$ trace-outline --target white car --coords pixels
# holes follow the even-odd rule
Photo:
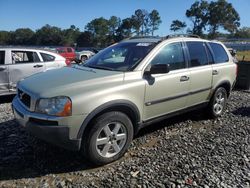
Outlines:
[[[76,52],[76,57],[77,59],[82,61],[83,62],[87,60],[91,57],[95,55],[95,53],[89,50],[84,50],[82,51]]]
[[[14,94],[16,91],[16,85],[18,81],[24,78],[32,75],[36,73],[41,72],[52,69],[60,68],[66,66],[65,58],[55,53],[44,50],[28,48],[19,48],[9,47],[3,48],[3,46],[0,50],[0,96],[5,95]]]

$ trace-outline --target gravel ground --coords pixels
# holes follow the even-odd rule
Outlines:
[[[116,162],[102,167],[96,168],[92,166],[82,159],[77,152],[71,152],[53,146],[37,139],[26,133],[23,128],[18,126],[13,117],[10,103],[0,103],[0,187],[40,187],[44,188],[49,187],[136,187],[140,188],[149,187],[173,187],[250,187],[250,91],[233,91],[231,97],[226,113],[220,118],[216,120],[210,120],[205,117],[202,112],[193,112],[152,125],[142,130],[134,140],[129,150],[123,158]]]

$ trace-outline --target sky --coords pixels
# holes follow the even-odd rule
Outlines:
[[[162,22],[156,34],[162,36],[164,36],[171,33],[169,29],[172,21],[178,19],[186,22],[188,27],[192,26],[191,22],[186,18],[185,13],[195,1],[193,0],[0,0],[0,30],[13,31],[19,28],[29,28],[35,31],[36,30],[47,24],[65,29],[70,27],[70,25],[74,25],[83,31],[86,24],[95,18],[102,17],[109,19],[112,15],[117,16],[123,19],[131,16],[138,9],[144,9],[150,12],[155,8],[160,14]],[[239,14],[241,19],[241,27],[250,27],[250,18],[249,14],[250,8],[250,0],[228,0],[233,6]]]

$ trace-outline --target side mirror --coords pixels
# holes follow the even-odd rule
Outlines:
[[[149,71],[150,74],[162,74],[167,73],[171,70],[169,70],[169,65],[167,64],[156,64],[152,65]]]

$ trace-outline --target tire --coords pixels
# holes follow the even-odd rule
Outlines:
[[[83,55],[82,57],[81,55],[81,62],[84,62],[88,59],[87,56]]]
[[[214,119],[217,118],[222,115],[226,108],[227,100],[227,92],[224,87],[219,87],[215,92],[210,100],[208,108],[208,113],[209,117],[214,118]]]
[[[98,117],[91,123],[91,127],[89,131],[83,136],[83,146],[82,150],[85,157],[90,161],[96,165],[102,165],[113,162],[123,156],[127,150],[133,138],[133,126],[131,121],[126,114],[117,111],[108,112],[103,114]]]

